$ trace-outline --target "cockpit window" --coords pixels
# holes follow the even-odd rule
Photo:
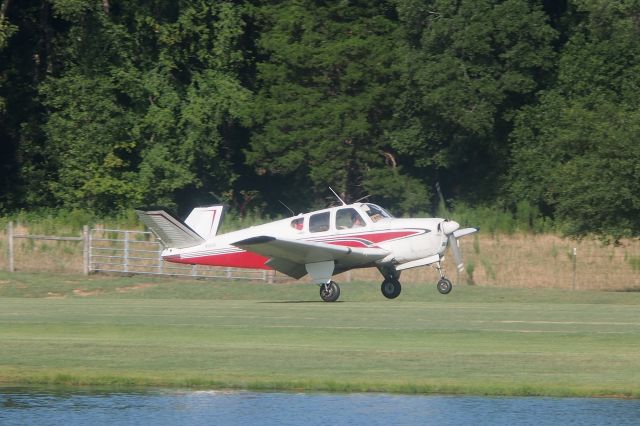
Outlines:
[[[383,218],[392,218],[393,216],[387,211],[381,207],[374,204],[363,204],[363,208],[367,213],[371,219],[375,222]]]
[[[345,208],[343,209],[339,209],[336,214],[336,229],[347,229],[352,228],[361,227],[365,225],[364,221],[360,214],[353,208]]]

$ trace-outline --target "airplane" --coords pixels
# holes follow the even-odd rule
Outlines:
[[[442,218],[397,218],[378,205],[367,202],[346,203],[334,192],[341,204],[260,225],[218,235],[217,232],[224,214],[225,205],[214,205],[194,208],[183,222],[162,208],[135,210],[140,219],[154,233],[164,248],[161,254],[163,260],[182,264],[265,269],[272,269],[298,280],[308,274],[320,288],[320,298],[326,302],[335,302],[340,297],[340,286],[331,279],[335,275],[355,268],[376,267],[383,276],[381,291],[387,299],[394,299],[401,294],[400,273],[408,269],[432,265],[438,270],[440,276],[436,288],[442,294],[448,294],[452,289],[452,283],[443,273],[442,262],[447,246],[451,249],[458,271],[464,268],[457,239],[478,232],[479,228],[473,227],[461,229],[457,222]]]

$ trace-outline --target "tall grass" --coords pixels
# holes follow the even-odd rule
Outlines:
[[[459,275],[449,267],[448,274],[455,282],[483,286],[542,287],[637,291],[640,287],[640,240],[625,240],[616,245],[605,245],[602,241],[588,238],[577,240],[562,238],[559,226],[525,203],[518,204],[513,212],[498,206],[471,207],[459,202],[447,215],[460,222],[462,226],[479,226],[482,232],[460,240],[466,267]],[[42,210],[34,212],[19,212],[9,217],[0,218],[0,270],[8,268],[7,252],[6,223],[13,219],[15,234],[70,236],[79,236],[84,225],[115,229],[144,230],[134,211],[130,210],[111,217],[98,217],[87,211]],[[82,245],[75,242],[48,242],[19,239],[14,241],[16,269],[24,271],[80,272],[82,268]],[[222,223],[220,232],[227,232],[267,222],[278,218],[264,216],[257,210],[251,210],[243,216],[231,209],[226,215]],[[403,282],[431,282],[436,275],[427,267],[403,272]],[[351,271],[347,279],[339,276],[338,280],[377,280],[381,277],[374,268]],[[577,248],[577,258],[573,254],[573,248]],[[429,216],[424,212],[416,216]]]
[[[562,226],[551,218],[543,216],[539,210],[524,200],[516,205],[514,210],[498,206],[481,206],[473,207],[463,203],[458,203],[454,205],[450,216],[464,226],[478,226],[485,232],[492,234],[505,234],[509,235],[519,232],[539,234],[548,233],[560,233],[562,230]]]
[[[10,220],[19,226],[28,227],[30,234],[65,236],[76,236],[84,225],[91,225],[100,224],[107,228],[111,227],[125,229],[143,229],[143,225],[139,222],[134,210],[126,210],[112,216],[100,216],[87,210],[74,209],[70,210],[66,209],[39,209],[41,210],[28,211],[22,210],[8,216],[0,217],[0,225],[4,230]]]
[[[561,231],[561,227],[553,219],[543,216],[537,208],[525,201],[517,204],[513,210],[498,206],[479,206],[473,207],[465,203],[456,203],[448,213],[444,208],[432,215],[442,217],[449,216],[465,226],[477,226],[489,234],[513,234],[517,232],[533,233],[537,234],[546,233],[557,233]],[[89,225],[100,224],[107,228],[132,229],[143,229],[133,209],[125,210],[110,216],[100,216],[91,211],[74,209],[41,209],[33,211],[20,211],[4,217],[0,217],[0,226],[4,229],[9,221],[20,224],[29,228],[31,233],[63,235],[75,235],[83,225]],[[233,209],[225,212],[225,217],[221,225],[220,232],[227,232],[264,223],[282,218],[282,216],[269,216],[258,210],[252,210],[242,215]],[[428,212],[417,216],[430,216]]]
[[[239,214],[236,210],[227,210],[220,226],[219,233],[224,233],[262,224],[275,220],[282,219],[282,216],[277,216],[273,217],[264,215],[260,211],[254,210],[250,211],[244,215]]]
[[[110,216],[101,216],[87,210],[47,209],[28,211],[22,210],[0,218],[0,228],[5,230],[10,220],[16,225],[28,228],[30,234],[65,236],[76,236],[84,225],[99,225],[105,228],[118,229],[143,230],[144,226],[139,220],[134,209],[125,210]],[[220,232],[227,232],[257,225],[281,218],[262,215],[257,211],[250,211],[244,216],[233,210],[225,212]]]

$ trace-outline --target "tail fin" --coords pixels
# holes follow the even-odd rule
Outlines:
[[[146,210],[136,210],[137,215],[145,225],[147,225],[165,247],[185,248],[201,244],[205,241],[202,237],[187,225],[163,209]]]
[[[224,205],[213,205],[211,206],[194,208],[184,222],[201,237],[206,240],[213,238],[216,234],[222,219],[224,211]]]

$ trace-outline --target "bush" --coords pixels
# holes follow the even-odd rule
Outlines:
[[[497,206],[485,206],[471,207],[464,203],[457,203],[450,214],[450,217],[460,223],[462,227],[469,226],[475,226],[481,228],[483,232],[487,232],[491,234],[512,234],[518,231],[528,233],[551,233],[557,231],[554,221],[550,218],[543,217],[537,208],[532,206],[526,201],[517,204],[513,210]]]

